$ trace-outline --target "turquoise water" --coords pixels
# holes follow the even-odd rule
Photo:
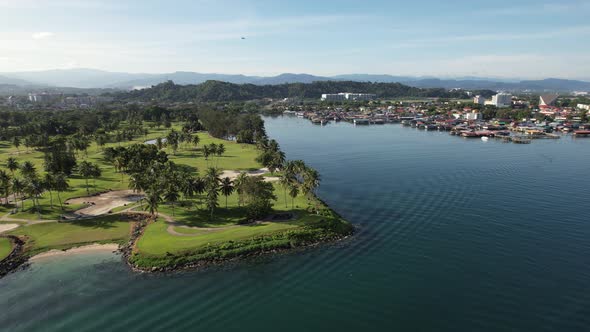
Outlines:
[[[266,119],[268,134],[278,140],[290,159],[303,159],[321,172],[323,180],[319,195],[359,228],[353,239],[330,246],[257,259],[207,270],[162,276],[130,273],[118,256],[107,254],[80,255],[57,261],[46,260],[0,280],[0,330],[5,331],[278,331],[366,331],[370,330],[429,331],[582,331],[590,328],[590,222],[588,204],[590,197],[590,139],[573,140],[569,137],[523,145],[457,138],[444,133],[420,131],[395,125],[357,127],[344,123],[320,127],[295,117]]]

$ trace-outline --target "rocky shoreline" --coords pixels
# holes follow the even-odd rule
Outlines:
[[[23,266],[27,263],[28,259],[27,257],[23,255],[25,242],[19,238],[15,236],[9,235],[1,236],[7,238],[12,242],[13,246],[12,252],[4,259],[0,263],[0,278],[1,278]]]

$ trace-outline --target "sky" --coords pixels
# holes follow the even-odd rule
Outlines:
[[[0,0],[0,72],[28,71],[64,68],[90,68],[121,72],[158,73],[179,71],[255,75],[274,75],[287,72],[320,75],[363,73],[417,76],[462,77],[468,76],[531,79],[553,77],[590,80],[590,0],[497,0],[493,1],[437,0],[391,1],[383,0],[285,0],[179,0],[158,1],[152,0]]]

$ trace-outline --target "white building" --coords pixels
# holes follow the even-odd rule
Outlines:
[[[376,98],[375,94],[353,93],[339,93],[337,94],[322,94],[322,96],[321,100],[324,101],[342,101],[346,100],[353,101],[363,101],[372,100]]]
[[[510,94],[504,93],[500,93],[498,94],[493,96],[492,99],[492,105],[493,105],[499,108],[510,107],[511,107],[512,103],[512,95]]]
[[[486,100],[485,99],[485,98],[479,95],[477,95],[476,97],[475,95],[473,102],[476,104],[484,105]]]
[[[472,111],[474,112],[464,114],[464,118],[467,120],[479,120],[483,119],[483,118],[482,114],[476,111]]]
[[[577,104],[577,108],[581,110],[583,110],[590,111],[590,105],[588,104]]]

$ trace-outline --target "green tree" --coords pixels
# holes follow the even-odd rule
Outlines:
[[[24,189],[24,184],[22,180],[18,178],[13,178],[11,183],[12,189],[15,205],[16,211],[18,211],[17,195],[23,197],[22,192]],[[21,201],[21,203],[21,208],[23,205]]]
[[[233,181],[228,177],[226,177],[221,180],[221,193],[225,196],[226,208],[227,210],[228,206],[228,196],[231,195],[234,191]]]
[[[94,173],[94,165],[87,161],[82,161],[78,166],[78,171],[79,175],[85,179],[85,180],[87,195],[89,195],[89,179]]]
[[[6,162],[6,165],[7,167],[11,172],[14,178],[14,172],[19,169],[19,164],[17,160],[13,157],[9,157]]]
[[[64,210],[61,198],[60,193],[67,191],[69,188],[69,184],[67,176],[63,173],[59,173],[54,176],[54,189],[56,190],[59,203],[62,211]]]
[[[166,190],[164,194],[164,200],[171,203],[173,212],[173,217],[175,214],[175,202],[177,202],[179,198],[179,194],[175,187],[173,186],[169,186]]]
[[[158,211],[159,205],[162,201],[161,197],[161,193],[159,189],[157,188],[151,188],[146,191],[146,208],[149,212],[152,217],[159,212]]]

